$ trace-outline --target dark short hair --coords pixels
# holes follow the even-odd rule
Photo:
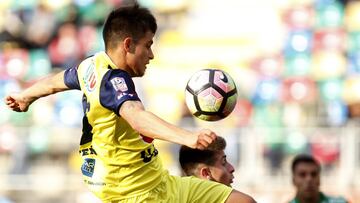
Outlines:
[[[151,13],[148,8],[140,7],[136,1],[133,5],[120,7],[114,10],[110,13],[105,21],[103,31],[103,38],[105,45],[105,50],[111,49],[116,46],[119,41],[128,37],[132,37],[136,41],[142,38],[148,30],[155,34],[157,29],[157,25],[155,17]]]
[[[224,138],[219,136],[218,136],[216,140],[207,148],[204,150],[194,149],[183,145],[180,147],[179,156],[179,160],[181,167],[183,171],[186,175],[194,175],[194,169],[195,171],[197,165],[201,163],[205,164],[210,166],[215,164],[215,155],[216,155],[218,151],[224,150],[226,146],[226,142]]]
[[[319,162],[319,161],[316,160],[312,155],[308,154],[300,154],[296,156],[295,156],[293,160],[291,165],[292,173],[294,173],[296,168],[298,164],[302,163],[306,163],[315,164],[317,167],[318,165],[319,171],[321,170],[321,166]]]

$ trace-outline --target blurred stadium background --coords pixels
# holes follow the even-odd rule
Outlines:
[[[159,27],[154,46],[155,57],[142,80],[134,80],[146,107],[168,121],[188,128],[211,127],[228,141],[227,153],[229,159],[236,167],[234,187],[254,196],[259,203],[280,203],[290,199],[294,194],[290,176],[290,160],[296,153],[313,153],[323,164],[322,190],[328,194],[343,195],[354,203],[360,203],[360,130],[359,126],[360,104],[360,1],[320,0],[152,0],[138,0],[141,4],[152,9],[158,20]],[[33,104],[28,113],[19,114],[11,112],[0,101],[0,203],[94,203],[98,202],[83,185],[79,169],[80,163],[77,151],[80,139],[82,111],[79,92],[71,91],[42,99]],[[112,8],[132,2],[123,0],[0,0],[0,99],[8,92],[21,90],[46,75],[78,64],[81,59],[103,49],[101,34],[102,24],[106,15]],[[197,70],[211,67],[224,69],[235,79],[240,94],[235,111],[226,119],[213,123],[202,122],[189,115],[183,102],[184,90],[188,78]],[[174,174],[180,174],[177,158],[178,146],[158,141],[159,151],[165,166]]]

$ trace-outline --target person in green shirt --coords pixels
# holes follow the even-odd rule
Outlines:
[[[292,173],[292,182],[296,189],[296,197],[288,203],[350,203],[342,197],[333,197],[326,195],[320,191],[320,180],[321,166],[319,162],[312,156],[307,154],[299,154],[293,159],[291,167]]]

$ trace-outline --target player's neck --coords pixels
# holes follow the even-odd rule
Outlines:
[[[125,62],[125,58],[123,54],[121,53],[119,52],[121,51],[114,49],[116,50],[109,50],[105,52],[108,56],[112,62],[113,62],[117,69],[121,69],[125,71],[127,71],[126,68],[127,67]]]
[[[320,203],[321,197],[320,199],[320,195],[312,197],[302,197],[297,195],[296,200],[297,198],[297,203]]]

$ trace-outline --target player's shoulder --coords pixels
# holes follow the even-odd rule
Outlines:
[[[97,56],[95,55],[90,55],[86,57],[87,58],[82,59],[81,63],[88,63],[93,60],[95,60],[93,59]]]
[[[115,84],[122,84],[120,85],[129,84],[133,84],[131,76],[125,71],[120,69],[111,69],[111,67],[109,67],[109,69],[105,74],[103,78],[103,81],[106,82],[110,82],[114,85]]]
[[[324,195],[326,200],[327,201],[322,201],[325,203],[349,203],[344,197],[340,196],[336,196]]]
[[[90,55],[92,56],[89,56],[82,60],[78,65],[76,69],[81,73],[86,73],[91,72],[95,70],[95,65],[93,61],[95,56],[94,55]]]
[[[331,197],[329,201],[329,203],[349,203],[345,198],[341,197]]]
[[[109,65],[109,60],[106,55],[105,52],[98,52],[96,53],[88,56],[81,61],[80,65],[83,66],[87,67],[90,66],[99,68],[100,67],[107,67],[108,63]]]
[[[296,199],[295,198],[293,199],[292,200],[287,202],[288,203],[296,203]]]

